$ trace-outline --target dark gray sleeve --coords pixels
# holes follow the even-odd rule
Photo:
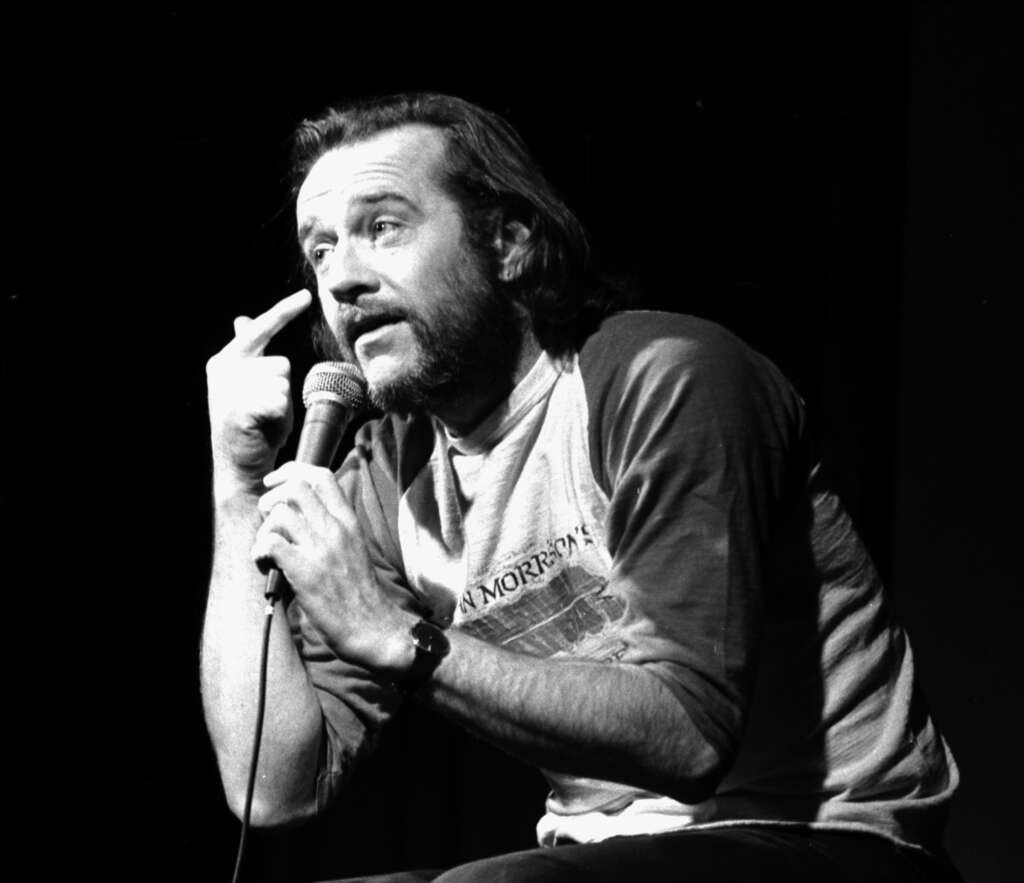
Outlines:
[[[714,324],[671,314],[640,313],[611,318],[581,351],[581,368],[588,399],[590,454],[596,480],[610,498],[606,532],[613,561],[611,580],[630,600],[629,662],[644,665],[669,687],[722,758],[735,757],[751,687],[762,615],[766,557],[801,431],[802,405],[789,385],[769,362]]]
[[[374,748],[381,729],[400,707],[402,695],[389,681],[335,655],[295,601],[287,608],[293,636],[318,698],[323,718],[322,752],[316,784],[318,810],[323,808],[334,797],[360,758]],[[405,584],[393,515],[397,510],[398,489],[393,468],[395,449],[389,425],[374,423],[363,427],[337,474],[340,487],[355,512],[367,541],[367,549],[382,589],[404,608],[415,609],[415,600]]]

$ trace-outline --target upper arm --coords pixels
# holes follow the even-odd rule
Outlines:
[[[613,352],[599,350],[581,353],[590,417],[591,459],[597,479],[610,498],[606,530],[612,561],[611,580],[630,598],[633,651],[627,661],[640,664],[669,687],[717,755],[728,762],[737,748],[751,685],[762,611],[765,561],[785,481],[789,455],[799,431],[800,409],[797,397],[770,364],[716,327],[665,315],[628,335],[619,334]]]

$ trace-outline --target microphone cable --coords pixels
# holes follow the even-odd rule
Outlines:
[[[331,361],[318,363],[311,368],[304,381],[302,397],[306,412],[296,452],[296,462],[327,466],[335,456],[345,428],[355,413],[363,407],[366,397],[366,382],[358,368],[350,363]],[[270,635],[274,608],[279,598],[280,571],[275,568],[268,572],[264,596],[267,600],[259,668],[258,700],[251,760],[242,819],[242,825],[232,883],[239,883],[240,875],[249,828],[265,713]]]
[[[249,773],[242,819],[242,824],[232,879],[232,883],[239,883],[241,870],[250,823],[252,802],[254,793],[265,713],[270,634],[274,610],[278,597],[276,590],[279,571],[271,571],[268,575],[265,595],[267,602],[264,611],[264,624],[260,657],[258,694],[255,727]]]

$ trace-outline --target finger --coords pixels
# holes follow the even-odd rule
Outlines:
[[[295,496],[292,489],[287,483],[276,487],[261,496],[257,502],[257,508],[265,520],[275,508],[280,505],[290,505]]]
[[[321,475],[316,483],[311,483],[329,514],[346,525],[349,525],[354,522],[354,515],[349,502],[342,492],[338,479],[331,471],[325,469],[326,475]]]
[[[268,356],[264,355],[258,359],[252,360],[250,364],[259,372],[264,376],[285,378],[286,382],[290,378],[291,368],[289,357],[278,355]]]
[[[262,524],[257,532],[257,539],[273,533],[288,543],[296,544],[302,542],[308,530],[303,517],[299,512],[287,505],[275,505],[268,511]]]
[[[255,318],[245,322],[246,317],[240,317],[234,321],[236,337],[232,343],[235,351],[242,356],[259,356],[274,336],[291,321],[308,308],[312,301],[312,295],[307,289],[303,289],[283,299],[268,310]]]
[[[289,461],[268,474],[264,479],[264,483],[268,488],[277,486],[291,480],[304,481],[313,487],[329,482],[335,482],[335,477],[331,470],[321,466],[293,461]]]
[[[285,418],[290,410],[291,400],[291,387],[286,368],[282,371],[271,366],[264,367],[260,364],[268,357],[258,357],[247,359],[239,359],[214,367],[209,373],[210,404],[211,414],[220,417],[232,416],[243,420],[270,421]],[[239,370],[244,365],[250,370]]]
[[[324,515],[329,515],[350,530],[355,524],[355,518],[348,500],[342,492],[337,476],[329,469],[292,461],[284,464],[264,478],[265,485],[275,489],[289,484],[294,481],[306,482],[314,491],[322,504]],[[288,496],[274,496],[271,500],[286,500],[294,505],[301,505],[301,499],[296,495],[288,491]]]
[[[329,526],[330,514],[317,491],[306,482],[301,480],[293,480],[278,486],[262,496],[256,504],[266,521],[286,526],[293,537],[305,533],[310,526],[314,531],[324,532]]]
[[[250,559],[262,573],[266,573],[270,567],[275,567],[287,575],[289,569],[296,559],[297,551],[294,545],[276,533],[259,534],[250,549]]]

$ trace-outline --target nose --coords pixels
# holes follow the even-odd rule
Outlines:
[[[377,291],[380,286],[379,278],[362,254],[356,244],[341,240],[335,244],[326,269],[321,276],[320,283],[321,294],[339,303],[355,303],[361,294]]]

